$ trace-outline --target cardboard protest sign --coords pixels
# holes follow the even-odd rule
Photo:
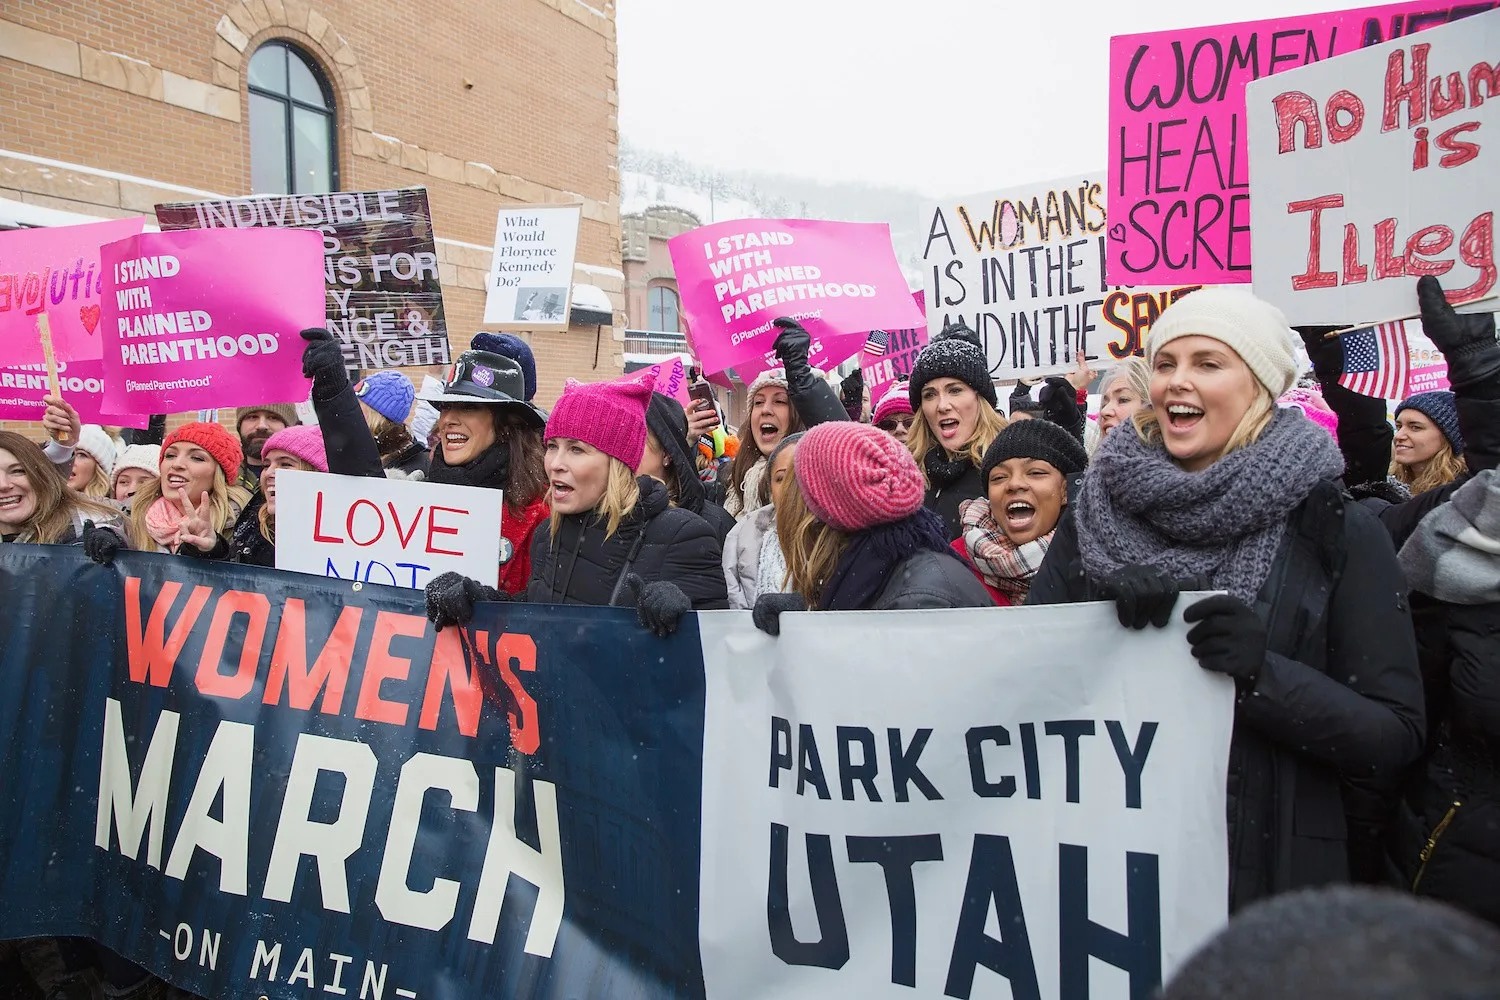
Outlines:
[[[509,329],[567,329],[569,321],[573,273],[582,205],[543,206],[519,205],[502,207],[498,213],[492,262],[487,284],[484,324]]]
[[[926,613],[784,615],[779,640],[758,636],[745,615],[699,615],[708,685],[704,725],[703,880],[701,943],[708,996],[721,999],[919,996],[1144,997],[1226,922],[1228,871],[1224,773],[1233,722],[1233,684],[1193,666],[1180,616],[1166,630],[1120,630],[1110,605],[945,612],[940,625]],[[1060,647],[1070,651],[1043,682],[1033,664]],[[912,684],[910,664],[926,662],[942,677]],[[934,628],[942,630],[941,657],[934,661]]]
[[[1488,298],[1496,289],[1495,214],[1500,198],[1492,177],[1500,154],[1490,149],[1500,124],[1500,72],[1491,68],[1500,42],[1500,10],[1256,82],[1247,88],[1249,135],[1256,196],[1252,209],[1255,294],[1279,306],[1292,324],[1381,322],[1417,313],[1416,277],[1440,276],[1450,302],[1457,306]]]
[[[1146,330],[1164,305],[1199,286],[1165,289],[1113,287],[1105,280],[1106,232],[1110,227],[1100,172],[969,197],[945,199],[928,208],[923,256],[927,331],[934,337],[951,321],[963,320],[984,342],[995,380],[1039,377],[1073,370],[1080,349],[1090,361],[1108,364],[1141,352]]]
[[[439,278],[435,239],[425,187],[388,190],[289,195],[265,195],[155,206],[162,230],[230,228],[308,228],[322,233],[323,249],[320,272],[326,284],[326,318],[315,325],[324,325],[340,340],[346,364],[353,370],[449,364],[451,360]]]
[[[56,356],[59,361],[98,360],[103,353],[98,329],[105,276],[100,266],[100,246],[141,233],[145,220],[138,217],[87,224],[0,232],[0,363],[11,365],[43,364],[44,360],[36,318],[45,311],[49,318]]]
[[[832,349],[843,336],[857,345],[839,361],[853,357],[869,330],[917,326],[921,317],[913,304],[885,224],[795,220],[747,219],[708,225],[673,238],[668,244],[695,353],[707,372],[719,372],[768,355],[779,330],[772,321],[783,316],[799,320],[815,339]]]
[[[878,338],[873,332],[869,339],[873,344],[867,343],[860,358],[864,382],[872,400],[877,402],[897,378],[909,377],[916,356],[929,340],[925,323],[918,327],[902,330],[880,331],[883,336]],[[913,293],[914,303],[925,313],[925,292],[920,290]]]
[[[112,412],[171,413],[201,408],[302,401],[308,397],[311,383],[302,375],[300,330],[321,323],[323,315],[322,244],[316,231],[289,229],[209,230],[145,233],[101,248],[101,263],[106,275],[102,317],[105,383],[104,407]]]
[[[104,364],[102,360],[58,362],[60,388],[64,398],[78,412],[81,422],[133,428],[146,428],[149,415],[107,413],[104,408]],[[45,411],[43,397],[47,392],[47,377],[44,364],[23,366],[0,366],[0,419],[40,421]]]
[[[492,584],[500,566],[502,491],[433,483],[342,476],[285,470],[277,474],[276,569],[421,590],[432,577],[450,570]]]
[[[1446,3],[1424,0],[1302,16],[1119,36],[1110,41],[1108,199],[1113,209],[1106,276],[1112,283],[1173,285],[1247,282],[1252,264],[1250,167],[1246,137],[1245,87],[1249,82],[1495,8],[1495,2]]]

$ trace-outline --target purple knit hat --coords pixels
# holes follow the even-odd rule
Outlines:
[[[629,380],[585,384],[569,379],[546,424],[544,438],[564,437],[582,441],[625,464],[633,471],[637,470],[643,457],[647,432],[646,415],[656,379],[648,370]]]
[[[313,425],[296,425],[285,428],[271,435],[262,446],[262,456],[268,456],[274,451],[282,451],[311,465],[315,470],[325,473],[329,472],[325,443],[320,429]]]
[[[922,507],[925,487],[923,477],[908,449],[890,435],[870,425],[842,421],[821,424],[806,432],[799,444],[794,460],[795,474],[808,509],[823,522],[840,531],[854,533],[909,517]]]

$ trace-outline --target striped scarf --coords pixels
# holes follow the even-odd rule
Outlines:
[[[959,509],[965,548],[972,564],[987,584],[1004,594],[1016,605],[1024,603],[1033,579],[1041,565],[1056,529],[1018,546],[1009,540],[993,517],[988,499],[982,497],[964,501]]]

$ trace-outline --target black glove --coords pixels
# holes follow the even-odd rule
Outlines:
[[[1163,568],[1151,565],[1131,565],[1119,568],[1098,581],[1097,588],[1103,597],[1115,601],[1119,620],[1122,626],[1138,630],[1142,629],[1149,623],[1159,628],[1165,627],[1170,619],[1179,592],[1184,588]]]
[[[841,383],[840,397],[846,413],[851,421],[860,422],[863,412],[864,381],[862,368],[857,368],[843,379]]]
[[[774,350],[784,366],[789,384],[795,377],[810,371],[809,359],[812,341],[811,335],[795,320],[783,317],[775,320],[773,324],[781,329],[774,342]]]
[[[799,593],[765,593],[758,596],[752,610],[752,620],[755,627],[776,638],[780,633],[780,615],[784,612],[799,612],[807,610],[805,602]]]
[[[1197,602],[1184,611],[1184,620],[1190,623],[1196,622],[1187,635],[1193,654],[1203,668],[1231,676],[1248,687],[1253,687],[1264,662],[1267,649],[1267,634],[1265,626],[1252,608],[1239,599],[1228,595],[1216,595]]]
[[[302,338],[307,341],[302,360],[303,376],[313,380],[312,396],[319,400],[331,399],[350,384],[339,342],[324,328],[310,328],[301,331]]]
[[[446,625],[465,625],[473,619],[475,603],[486,602],[509,601],[509,596],[502,591],[481,584],[456,572],[448,571],[434,578],[426,585],[425,592],[427,617],[434,622],[438,632]]]
[[[96,527],[93,520],[84,522],[82,537],[82,547],[87,557],[95,563],[106,566],[112,565],[113,560],[120,549],[124,548],[123,539],[115,532],[105,528]]]
[[[1084,420],[1083,410],[1077,402],[1077,389],[1065,377],[1051,376],[1045,379],[1045,383],[1038,394],[1038,400],[1042,406],[1044,419],[1068,430],[1081,440]]]
[[[1492,313],[1457,314],[1447,301],[1437,278],[1427,275],[1419,278],[1417,290],[1424,332],[1442,352],[1448,365],[1448,379],[1456,391],[1500,374],[1500,346],[1497,342],[1494,317]]]
[[[639,620],[644,627],[658,637],[665,637],[675,632],[682,616],[692,610],[690,599],[678,586],[668,581],[645,582],[638,574],[632,573],[625,578],[625,587],[631,594],[637,610]]]
[[[1343,374],[1344,360],[1344,347],[1342,338],[1327,336],[1339,328],[1331,326],[1301,326],[1295,328],[1303,343],[1307,354],[1313,365],[1314,372],[1320,383],[1335,382]]]

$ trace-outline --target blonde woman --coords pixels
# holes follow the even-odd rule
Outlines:
[[[531,577],[524,595],[508,595],[450,572],[434,579],[427,587],[428,614],[440,626],[470,620],[475,601],[521,599],[531,602],[600,606],[636,606],[643,625],[657,634],[670,634],[686,611],[728,608],[726,582],[720,567],[720,543],[703,517],[670,504],[667,488],[651,476],[637,477],[647,442],[646,413],[653,383],[649,376],[639,381],[568,385],[552,411],[545,430],[545,469],[549,485],[550,519],[536,530],[531,553]]]
[[[235,484],[243,458],[239,438],[216,423],[185,423],[164,439],[159,462],[159,479],[142,486],[132,501],[129,530],[134,547],[146,551],[162,551],[208,559],[224,559],[230,555],[229,536],[249,499],[248,491]]]
[[[913,364],[908,397],[918,418],[907,435],[906,444],[921,470],[926,486],[924,504],[942,518],[950,542],[962,534],[959,508],[964,501],[987,495],[980,470],[986,450],[1008,421],[996,411],[997,397],[985,354],[977,334],[961,323],[947,328],[919,354]]]
[[[0,432],[0,542],[67,545],[81,545],[92,560],[108,564],[120,547],[125,547],[119,510],[71,489],[59,471],[33,442],[14,432]]]
[[[1130,422],[1138,411],[1150,408],[1150,370],[1144,357],[1133,356],[1122,361],[1112,369],[1101,384],[1100,405],[1098,413],[1098,428],[1100,439],[1116,426]],[[1092,450],[1097,450],[1097,442]]]
[[[1275,893],[1379,874],[1351,869],[1352,859],[1380,858],[1378,793],[1398,783],[1423,746],[1423,691],[1406,591],[1389,536],[1372,514],[1345,497],[1336,482],[1345,464],[1331,435],[1300,412],[1274,405],[1297,377],[1290,332],[1280,310],[1240,289],[1218,286],[1183,297],[1163,311],[1146,340],[1152,407],[1105,436],[1030,588],[1028,605],[1113,600],[1122,625],[1138,629],[1169,622],[1180,588],[1225,591],[1185,609],[1191,651],[1202,668],[1232,678],[1238,691],[1229,767],[1230,910]]]
[[[111,494],[111,480],[117,453],[115,443],[104,429],[98,425],[82,425],[79,442],[74,451],[72,468],[67,484],[69,488],[95,499],[108,499]]]
[[[1460,428],[1455,397],[1452,392],[1439,390],[1415,394],[1401,403],[1396,410],[1390,476],[1403,485],[1415,496],[1452,482],[1467,471],[1463,458],[1464,441]]]

